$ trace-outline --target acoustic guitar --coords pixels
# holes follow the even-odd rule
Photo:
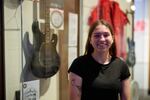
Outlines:
[[[48,78],[54,75],[58,72],[60,65],[60,58],[58,54],[56,49],[57,43],[57,35],[50,30],[50,22],[49,18],[50,8],[49,6],[50,4],[49,0],[42,0],[42,2],[41,1],[39,2],[44,4],[41,5],[45,5],[42,7],[46,7],[44,9],[45,21],[44,28],[44,32],[45,34],[42,33],[39,28],[39,24],[36,18],[35,21],[34,19],[32,26],[33,35],[33,39],[34,51],[32,59],[32,64],[31,68],[34,75],[40,78]],[[34,6],[35,8],[37,7],[37,4],[35,4],[36,6]]]

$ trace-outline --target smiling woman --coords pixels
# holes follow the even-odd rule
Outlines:
[[[116,56],[115,41],[113,30],[111,26],[107,21],[103,20],[96,20],[98,21],[94,22],[90,28],[87,40],[85,54],[76,58],[72,63],[68,71],[69,72],[70,88],[70,100],[98,100],[102,98],[106,100],[119,100],[119,95],[121,99],[122,100],[130,100],[130,73],[127,64],[122,60],[118,57]]]

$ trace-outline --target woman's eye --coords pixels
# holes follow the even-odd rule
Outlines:
[[[101,36],[97,34],[93,36],[96,38],[99,38]]]
[[[104,32],[103,36],[106,37],[110,36],[111,35],[107,32]]]
[[[104,37],[108,37],[110,35],[108,34],[104,34]]]

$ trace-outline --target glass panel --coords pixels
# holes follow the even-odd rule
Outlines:
[[[20,77],[22,69],[22,60],[23,62],[22,56],[21,43],[22,33],[21,12],[21,5],[20,7],[21,2],[19,2],[16,0],[4,0],[4,21],[5,27],[4,31],[5,39],[5,71],[6,89],[6,100],[11,100],[16,97],[15,96],[16,91],[19,91],[20,89]]]
[[[4,0],[4,18],[5,28],[4,32],[5,36],[5,69],[6,73],[5,77],[6,83],[6,100],[43,100],[48,100],[48,98],[53,98],[53,100],[59,100],[58,76],[58,72],[60,65],[60,56],[58,52],[58,38],[59,38],[58,34],[59,30],[64,30],[64,16],[63,5],[62,1],[48,0],[40,0],[42,1],[36,0]]]

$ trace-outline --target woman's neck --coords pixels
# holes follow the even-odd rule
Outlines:
[[[110,56],[109,52],[105,53],[97,53],[93,52],[92,55],[93,58],[98,62],[102,64],[108,64],[109,63],[111,59],[111,54]]]

